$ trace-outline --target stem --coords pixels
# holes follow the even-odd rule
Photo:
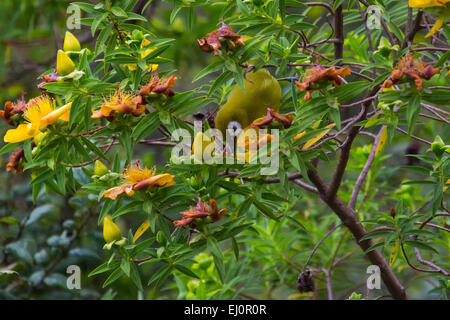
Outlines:
[[[343,57],[343,53],[344,35],[343,26],[344,22],[343,15],[343,9],[341,4],[336,10],[335,13],[335,36],[339,41],[334,43],[334,53],[335,59],[342,59]]]

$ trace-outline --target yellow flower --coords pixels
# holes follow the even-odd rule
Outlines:
[[[141,168],[138,161],[136,163],[129,166],[124,170],[122,177],[124,180],[124,184],[120,186],[114,187],[109,189],[104,192],[104,197],[114,200],[120,195],[124,193],[130,196],[134,195],[134,190],[139,190],[150,187],[159,187],[163,188],[175,185],[174,176],[166,173],[157,175],[155,175],[156,169]]]
[[[442,7],[446,5],[450,0],[409,0],[409,7],[414,8],[424,8],[441,6]]]
[[[111,95],[109,98],[105,98],[103,104],[99,110],[93,111],[92,118],[101,118],[110,117],[115,112],[126,114],[131,114],[134,116],[139,116],[143,114],[145,110],[145,105],[141,103],[142,100],[140,96],[137,96],[130,93],[122,92],[118,89],[115,94]]]
[[[66,31],[64,40],[63,49],[65,51],[79,51],[81,50],[81,46],[78,40],[71,32],[67,31]]]
[[[69,103],[61,107],[56,109],[53,100],[46,96],[41,96],[32,100],[26,105],[26,109],[24,113],[24,117],[27,123],[21,124],[15,129],[8,130],[4,138],[4,142],[14,143],[23,141],[41,134],[44,129],[50,124],[58,120],[69,121],[70,110],[72,103]]]
[[[110,215],[106,215],[103,220],[103,236],[106,243],[111,243],[111,242],[120,240],[123,237],[119,228],[112,220],[112,216]]]
[[[68,55],[63,51],[62,50],[58,50],[57,55],[57,63],[56,70],[58,75],[61,76],[65,76],[71,73],[75,70],[75,65]]]

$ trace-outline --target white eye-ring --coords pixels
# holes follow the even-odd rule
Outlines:
[[[229,121],[227,128],[227,132],[228,132],[233,136],[237,137],[242,131],[242,125],[237,121],[231,121],[230,123]]]

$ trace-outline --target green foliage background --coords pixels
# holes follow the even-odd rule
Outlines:
[[[346,299],[354,292],[366,294],[366,269],[369,263],[346,228],[339,228],[323,241],[309,264],[315,271],[315,295],[297,295],[297,278],[313,247],[333,228],[341,223],[336,215],[315,195],[292,185],[285,177],[286,173],[306,169],[306,162],[316,156],[326,161],[319,169],[322,176],[331,178],[336,161],[334,154],[329,157],[324,152],[335,151],[331,143],[301,158],[290,155],[281,159],[280,184],[267,184],[261,179],[242,185],[240,180],[216,175],[223,167],[166,165],[170,156],[170,148],[130,143],[135,132],[121,125],[101,132],[109,136],[117,129],[125,138],[107,154],[112,171],[119,172],[130,160],[141,159],[141,163],[172,171],[178,184],[174,189],[165,189],[150,197],[140,196],[116,201],[99,200],[99,193],[109,185],[95,182],[89,177],[94,167],[64,169],[63,177],[46,178],[48,163],[37,169],[33,178],[30,169],[19,175],[0,170],[0,299],[327,299],[327,291],[324,270],[333,266],[331,277],[335,299]],[[159,71],[163,74],[175,74],[178,78],[168,124],[169,128],[186,127],[181,118],[193,121],[193,113],[212,111],[224,102],[232,84],[242,82],[245,69],[239,66],[251,60],[258,66],[277,65],[273,70],[278,79],[304,73],[305,67],[291,67],[288,63],[315,63],[316,59],[296,48],[301,38],[293,30],[303,30],[311,43],[332,37],[331,20],[323,7],[307,7],[300,1],[152,1],[116,0],[113,5],[141,15],[146,19],[127,21],[116,15],[121,28],[131,32],[135,29],[150,34],[151,40],[174,39],[158,45],[166,49],[161,55]],[[439,162],[425,145],[419,145],[420,163],[408,168],[405,152],[413,144],[407,135],[390,133],[387,147],[376,159],[363,186],[357,209],[358,216],[366,228],[395,225],[405,236],[418,228],[414,224],[442,211],[440,199],[448,200],[448,192],[442,193],[443,183],[449,176],[448,154]],[[0,104],[16,99],[24,92],[27,99],[40,95],[36,85],[41,74],[51,71],[55,65],[57,49],[62,48],[69,1],[45,0],[2,0],[0,6]],[[110,25],[100,22],[93,38],[92,26],[102,13],[83,9],[83,28],[72,32],[92,54],[83,56],[92,66],[92,90],[93,101],[80,94],[78,104],[87,106],[88,116],[77,114],[81,125],[72,127],[66,134],[78,133],[90,127],[90,106],[95,106],[107,92],[119,83],[134,91],[149,77],[144,72],[126,73],[128,83],[114,73],[101,78],[102,52],[113,52],[118,40],[114,35],[102,44],[98,35]],[[375,82],[385,80],[392,68],[393,55],[377,56],[370,50],[361,18],[354,1],[336,1],[345,7],[345,37],[344,60],[368,65],[360,71],[370,78],[373,64],[384,69]],[[187,232],[173,233],[173,225],[162,217],[161,212],[171,219],[179,219],[178,213],[195,204],[197,193],[216,199],[220,208],[227,208],[227,217],[204,230],[189,247]],[[412,298],[434,299],[447,298],[448,277],[434,273],[419,273],[411,269],[400,252],[391,266]],[[326,97],[316,96],[308,103],[297,90],[298,99],[293,97],[291,81],[283,81],[283,112],[295,110],[298,123],[285,134],[291,137],[306,129],[322,116],[336,121]],[[221,16],[238,34],[252,37],[246,44],[225,58],[209,55],[199,50],[195,40],[218,28]],[[136,245],[129,243],[125,259],[103,249],[104,242],[99,222],[106,213],[112,213],[128,240],[144,220],[150,218],[151,227]],[[356,180],[370,153],[372,138],[361,134],[354,144],[345,180],[338,194],[345,201],[349,200]],[[427,228],[420,248],[423,255],[448,271],[450,238],[447,231]],[[385,1],[385,16],[392,31],[399,40],[403,39],[407,13],[406,1]],[[366,80],[350,75],[347,85],[329,91],[347,104],[355,101],[373,85]],[[431,141],[439,134],[446,143],[450,140],[448,125],[420,117],[411,133]],[[68,290],[66,268],[72,264],[80,265],[82,272],[82,290]],[[449,90],[423,92],[422,100],[448,110]],[[388,260],[399,233],[376,234],[383,254]],[[383,95],[378,102],[408,101],[417,92],[405,87],[401,94]],[[424,59],[435,63],[444,57],[443,66],[448,65],[448,52],[422,52]],[[449,86],[448,77],[442,72],[426,85]],[[317,51],[333,60],[333,43],[319,45]],[[45,159],[64,163],[64,155],[49,149]],[[370,295],[370,299],[390,297],[384,286]],[[123,65],[126,55],[111,55],[110,64]],[[200,71],[212,64],[215,70],[193,83]],[[422,29],[413,45],[428,46]],[[354,108],[342,109],[340,117],[345,119],[355,115]],[[159,257],[140,264],[128,261],[147,256]],[[375,29],[372,41],[378,46],[383,31]],[[0,168],[6,167],[8,149],[3,149]],[[448,217],[438,217],[433,222],[448,227]],[[66,89],[56,86],[48,91],[64,96]],[[403,110],[399,123],[405,128],[409,126]],[[247,166],[246,177],[254,176],[257,168]],[[450,29],[445,25],[442,38],[448,43]],[[0,137],[10,128],[3,121],[0,125]],[[397,216],[394,220],[388,213],[392,207],[397,207]],[[414,257],[413,246],[406,246],[409,258]],[[158,138],[161,134],[148,130],[149,138]],[[382,119],[367,130],[376,133],[373,128],[383,124]],[[318,108],[325,100],[327,108],[321,113]],[[290,14],[280,16],[286,7]],[[139,49],[133,48],[129,51],[137,55]],[[412,216],[419,209],[421,215]]]

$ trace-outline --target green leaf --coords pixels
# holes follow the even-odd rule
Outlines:
[[[257,209],[259,211],[264,215],[274,220],[278,220],[280,217],[281,216],[276,216],[273,212],[273,210],[262,202],[255,199],[254,199],[253,203]]]
[[[122,18],[127,18],[128,16],[126,12],[121,8],[117,6],[113,6],[111,9],[111,12],[116,16]]]
[[[120,267],[116,269],[108,276],[108,277],[103,284],[102,288],[104,288],[108,286],[120,278],[124,274],[122,269]]]
[[[160,124],[160,120],[157,112],[154,112],[147,115],[139,121],[139,122],[133,130],[132,135],[135,139],[137,141],[138,141],[144,138],[152,133]]]
[[[147,284],[148,286],[154,282],[156,281],[158,285],[159,284],[161,283],[171,274],[172,270],[172,266],[168,265],[164,265],[166,266],[161,267],[157,272],[152,275]]]
[[[81,137],[81,138],[88,148],[96,154],[101,158],[107,161],[109,161],[109,160],[98,147],[87,138],[82,136]]]
[[[174,8],[171,12],[169,22],[170,25],[172,25],[177,15],[182,8],[183,7],[182,4],[176,4]]]
[[[380,242],[375,244],[370,247],[366,250],[364,252],[365,254],[369,252],[377,249],[380,248],[385,245],[385,242],[383,241]]]
[[[407,106],[407,116],[408,130],[408,134],[411,135],[414,129],[415,125],[421,106],[420,96],[418,94],[411,96],[411,97]]]
[[[199,279],[201,278],[188,268],[180,264],[174,264],[173,266],[179,271],[187,275],[187,276]]]
[[[142,208],[143,202],[137,201],[133,201],[123,206],[119,207],[119,209],[115,211],[112,215],[112,216],[114,219],[122,215],[129,214],[127,213],[134,212],[138,212],[142,210]]]
[[[108,13],[104,13],[96,17],[93,21],[91,25],[91,33],[94,38],[94,36],[96,31],[101,22],[107,18],[108,17]]]
[[[123,257],[121,260],[121,262],[120,267],[125,274],[129,277],[130,277],[130,274],[131,264],[127,257]]]
[[[112,207],[114,203],[114,201],[110,199],[106,199],[103,205],[98,218],[98,225],[100,225],[103,220],[104,217],[108,214]]]
[[[193,82],[195,82],[209,74],[213,72],[215,72],[219,70],[224,66],[224,62],[222,61],[217,61],[209,65],[198,73],[196,75],[192,81]]]
[[[439,254],[438,250],[437,250],[433,247],[430,245],[426,243],[414,240],[406,240],[405,243],[406,244],[412,247],[417,247],[415,248],[423,249],[429,251],[435,252],[435,253]]]
[[[230,238],[232,239],[232,245],[236,260],[237,261],[239,261],[239,247],[237,242],[235,238],[234,237]]]
[[[394,231],[383,230],[381,231],[377,231],[369,233],[360,238],[359,242],[369,239],[383,236],[391,235]]]
[[[445,52],[434,65],[435,69],[436,68],[443,66],[446,62],[448,62],[450,58],[450,50],[449,50]]]
[[[0,149],[0,155],[11,152],[20,147],[21,144],[19,143],[8,143]]]
[[[224,257],[222,252],[216,239],[215,238],[210,236],[207,240],[207,246],[209,250],[210,250],[213,256],[215,265],[222,283],[224,283],[225,270],[224,267]]]

